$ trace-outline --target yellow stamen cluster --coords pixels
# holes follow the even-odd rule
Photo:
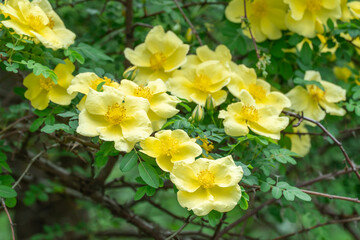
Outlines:
[[[208,91],[209,83],[211,83],[211,81],[209,77],[209,76],[202,74],[201,75],[197,75],[195,78],[194,83],[194,87],[200,90],[201,91],[206,92]]]
[[[156,71],[161,69],[163,66],[166,60],[166,56],[162,53],[157,53],[153,54],[150,58],[150,65],[152,69]]]
[[[203,188],[208,189],[208,188],[212,188],[214,186],[215,178],[214,174],[211,171],[207,170],[203,170],[202,172],[201,170],[197,177],[199,182]]]
[[[102,83],[102,82],[106,82],[102,85],[111,86],[112,80],[109,78],[105,76],[106,77],[101,78],[97,78],[96,80],[91,81],[90,86],[92,89],[97,90],[98,85]],[[101,91],[103,90],[103,86],[100,90]]]
[[[326,91],[324,91],[317,86],[315,85],[310,85],[308,89],[308,90],[310,94],[314,100],[319,101],[324,98],[325,92]]]
[[[264,15],[262,14],[266,11],[267,5],[266,7],[266,2],[262,0],[258,0],[253,2],[251,7],[252,7],[254,13],[255,13],[259,16]]]
[[[178,149],[179,141],[170,137],[169,136],[166,140],[161,142],[161,148],[165,155],[170,157],[171,156],[176,155],[179,151]]]
[[[214,148],[214,147],[213,143],[206,138],[202,138],[198,137],[196,138],[199,139],[202,143],[201,147],[207,152],[207,153],[212,151]]]
[[[40,75],[40,87],[45,90],[48,91],[55,85],[54,81],[52,79],[43,77],[44,76]]]
[[[44,28],[46,25],[43,24],[43,19],[39,16],[35,16],[31,14],[28,19],[28,20],[30,27],[36,30],[40,30]]]
[[[261,100],[265,98],[266,94],[266,93],[265,89],[261,86],[254,84],[250,84],[249,89],[249,93],[254,97],[257,102],[261,102]]]
[[[138,86],[140,87],[138,87],[134,90],[134,94],[135,96],[145,98],[149,100],[152,98],[152,92],[150,88],[148,87]]]
[[[116,125],[120,124],[123,120],[125,120],[127,116],[125,107],[117,103],[116,103],[111,106],[108,107],[108,110],[105,116],[106,121],[110,123],[112,125]]]
[[[243,120],[251,122],[257,122],[259,120],[259,116],[258,111],[254,106],[248,105],[243,105],[242,108],[241,113],[239,115],[241,120]]]
[[[311,11],[317,11],[321,9],[322,7],[322,1],[324,0],[307,0],[306,5],[308,10]]]

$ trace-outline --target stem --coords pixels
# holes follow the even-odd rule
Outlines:
[[[4,199],[1,199],[1,202],[4,209],[6,213],[11,227],[12,235],[12,240],[13,240],[17,239],[15,238],[15,234],[13,226],[13,223],[10,215],[6,206]]]
[[[254,46],[255,48],[256,54],[258,59],[260,60],[261,58],[260,53],[257,46],[256,41],[251,30],[251,28],[249,24],[247,24],[248,29]],[[245,22],[249,23],[249,19],[247,17],[246,2],[247,0],[242,1],[244,2],[244,14],[243,21],[246,20],[248,20]]]

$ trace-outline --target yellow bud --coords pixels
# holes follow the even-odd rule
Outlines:
[[[190,27],[189,29],[188,27],[185,37],[187,41],[188,42],[192,42],[193,38],[193,33]]]
[[[139,70],[136,66],[131,66],[133,67],[130,67],[124,71],[123,76],[126,79],[130,80],[134,80],[136,76],[137,75]]]
[[[201,105],[197,105],[193,111],[192,114],[192,118],[195,122],[199,122],[203,120],[204,116],[204,110],[202,106]]]

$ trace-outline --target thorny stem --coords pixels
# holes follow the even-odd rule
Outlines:
[[[11,227],[12,235],[12,240],[13,240],[17,239],[15,238],[15,234],[12,220],[10,215],[7,209],[4,199],[1,199],[1,202],[4,209],[6,213]]]

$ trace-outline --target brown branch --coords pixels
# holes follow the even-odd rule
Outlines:
[[[346,197],[335,195],[328,194],[312,191],[301,189],[300,189],[301,191],[310,195],[313,195],[327,198],[331,199],[335,199],[347,201],[358,203],[360,203],[360,200],[356,198],[352,198]]]
[[[183,229],[194,219],[197,217],[195,216],[191,217],[191,215],[189,215],[186,219],[183,225],[175,232],[165,239],[166,240],[170,240],[174,238],[179,234],[180,234]]]
[[[106,164],[102,169],[98,175],[96,179],[99,183],[103,185],[107,178],[110,174],[114,167],[118,159],[118,157],[114,156],[116,157],[109,157],[109,158]]]
[[[186,15],[183,10],[179,4],[177,0],[174,0],[175,3],[181,14],[190,27],[192,31],[192,32],[196,37],[200,45],[203,45],[202,41],[193,24],[192,23]]]
[[[14,225],[12,221],[11,217],[6,206],[4,199],[1,199],[1,202],[5,212],[6,212],[10,225],[12,233],[12,240],[13,240],[17,239],[15,237],[15,233],[13,225]]]
[[[126,11],[125,22],[125,47],[130,48],[134,47],[133,46],[134,39],[133,17],[134,17],[133,12],[133,0],[126,0],[125,7]],[[130,62],[129,61],[125,59],[125,68],[127,68],[130,66]]]
[[[328,222],[320,224],[318,224],[308,228],[303,228],[302,230],[292,233],[278,237],[272,240],[274,240],[287,239],[292,236],[306,232],[307,232],[316,228],[321,227],[328,225],[341,223],[345,223],[357,221],[360,221],[360,217],[356,217],[352,218],[342,219],[336,220],[332,220]]]
[[[25,120],[31,119],[32,118],[36,116],[32,114],[28,115],[27,115],[18,119],[14,122],[10,124],[0,131],[0,139],[1,138],[2,138],[1,134],[2,135],[7,131],[14,127],[15,126],[19,123]]]
[[[295,117],[299,119],[302,119],[315,124],[329,137],[333,140],[335,144],[339,147],[343,154],[345,158],[347,163],[349,164],[359,180],[360,180],[360,175],[356,168],[355,164],[353,163],[342,145],[342,143],[335,138],[321,123],[312,119],[302,116],[299,115],[295,113],[286,111],[283,111],[284,114],[290,116]]]

